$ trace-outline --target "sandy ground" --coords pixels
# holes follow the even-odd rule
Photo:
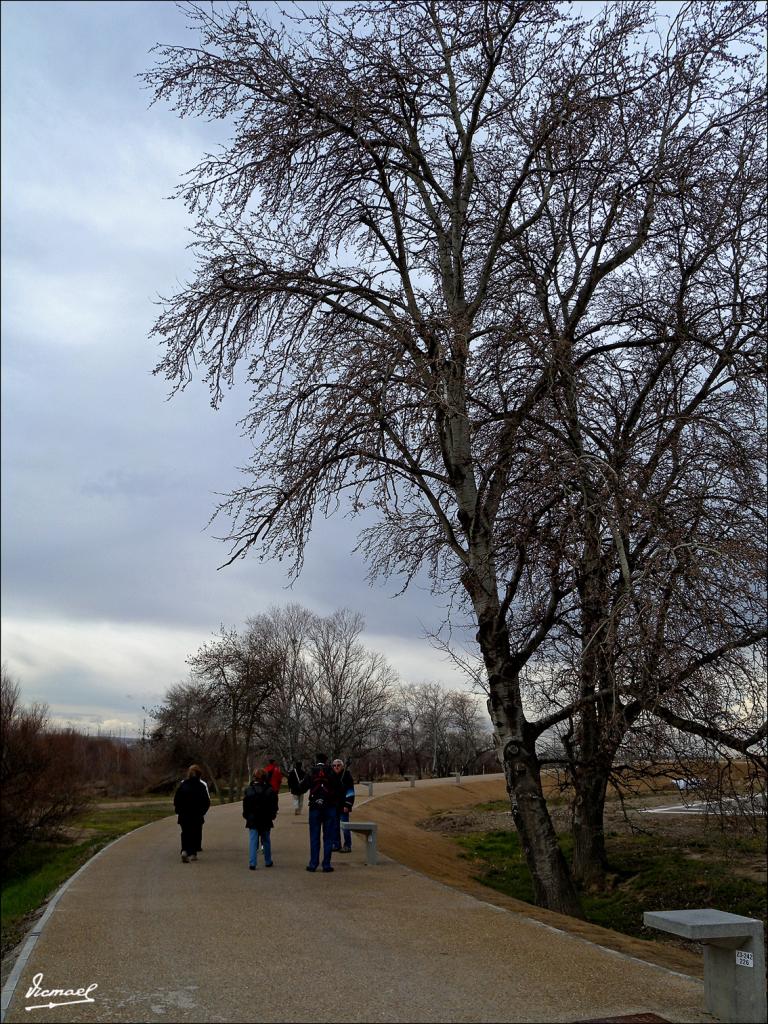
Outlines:
[[[696,977],[703,977],[703,961],[700,955],[661,941],[642,940],[539,908],[503,895],[474,880],[472,864],[461,856],[461,850],[453,840],[433,830],[423,828],[418,824],[433,815],[471,807],[480,803],[506,799],[504,778],[489,781],[479,778],[463,780],[461,784],[436,787],[417,782],[415,789],[404,784],[403,789],[373,800],[364,807],[359,799],[354,817],[373,820],[380,824],[380,847],[388,856],[436,880],[488,903],[514,911],[610,949]]]

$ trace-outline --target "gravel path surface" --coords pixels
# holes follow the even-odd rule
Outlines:
[[[285,796],[273,836],[274,869],[247,870],[247,839],[238,804],[213,807],[206,822],[200,861],[181,864],[175,818],[164,819],[126,836],[88,864],[61,895],[22,969],[6,1021],[143,1022],[156,1021],[235,1022],[516,1021],[559,1022],[652,1011],[676,1023],[706,1021],[701,982],[617,954],[452,889],[385,857],[377,867],[366,867],[363,842],[355,836],[351,855],[334,855],[334,874],[305,872],[308,851],[306,813],[296,818]],[[91,1003],[74,1002],[78,995],[26,996],[40,973],[39,990],[92,988]],[[358,787],[357,820],[365,820],[365,788]],[[376,785],[376,796],[404,789],[396,783]],[[46,1003],[67,1001],[74,1004],[49,1008]]]

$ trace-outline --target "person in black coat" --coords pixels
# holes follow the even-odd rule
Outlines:
[[[337,809],[340,799],[341,778],[328,766],[326,755],[318,752],[315,765],[306,775],[299,788],[299,792],[309,792],[309,822],[310,858],[306,871],[316,872],[320,859],[321,831],[323,856],[322,865],[323,872],[334,872],[331,861],[338,826],[337,819]]]
[[[300,789],[306,773],[300,760],[295,760],[293,768],[287,773],[287,781],[289,789],[293,799],[294,814],[299,815],[303,808],[304,794]]]
[[[351,812],[355,797],[354,781],[349,768],[349,761],[346,765],[341,758],[335,758],[332,764],[333,777],[337,784],[337,820],[334,852],[342,852],[347,853],[351,851],[351,831],[341,828],[341,824],[349,821]]]
[[[264,769],[257,769],[253,774],[252,782],[246,790],[243,801],[243,816],[250,834],[249,845],[249,870],[255,870],[257,866],[257,855],[260,844],[264,852],[265,867],[272,867],[271,832],[278,809],[278,797]]]
[[[194,763],[188,768],[187,776],[178,787],[174,796],[174,809],[178,816],[178,822],[181,828],[181,858],[184,863],[197,860],[197,855],[202,847],[202,829],[205,815],[210,807],[210,798],[206,784],[202,780],[202,769]]]

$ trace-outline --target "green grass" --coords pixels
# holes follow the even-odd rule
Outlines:
[[[17,852],[6,865],[1,889],[2,905],[0,916],[0,941],[3,955],[21,939],[29,924],[29,918],[67,878],[100,849],[118,837],[145,824],[173,813],[171,800],[166,799],[133,803],[128,807],[90,807],[72,823],[72,827],[90,831],[80,840],[57,843],[48,842],[32,843]]]
[[[582,904],[587,920],[629,935],[648,938],[654,935],[642,925],[643,911],[712,907],[766,921],[766,890],[760,881],[734,876],[732,862],[725,859],[706,841],[687,843],[685,850],[667,837],[636,835],[609,837],[607,841],[610,868],[606,892],[581,892]],[[533,902],[533,884],[516,833],[499,831],[466,835],[457,838],[467,857],[477,865],[477,880],[502,893],[527,902]],[[558,837],[566,859],[570,860],[571,842],[569,834]],[[688,851],[698,854],[695,860],[685,855]],[[753,852],[748,844],[744,852]]]
[[[161,798],[156,800],[133,803],[125,807],[113,806],[90,807],[74,823],[74,827],[95,830],[102,834],[107,834],[116,837],[150,822],[174,814],[172,798]]]

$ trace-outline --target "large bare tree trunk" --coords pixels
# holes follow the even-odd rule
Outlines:
[[[572,808],[573,878],[582,885],[602,886],[607,866],[603,816],[609,774],[618,742],[616,737],[617,707],[610,690],[614,678],[615,636],[611,612],[611,594],[601,540],[601,522],[600,503],[592,481],[583,465],[579,448],[584,506],[582,513],[582,528],[584,543],[580,568],[581,642],[580,697],[584,703],[577,713],[576,743],[568,747],[571,758],[571,776],[575,792]],[[578,417],[574,411],[571,423],[572,437],[579,437]],[[575,410],[575,394],[571,398]]]
[[[575,792],[572,822],[573,852],[572,870],[574,879],[584,886],[602,886],[608,865],[604,831],[604,809],[608,778],[608,771],[598,767],[579,772],[575,780]]]
[[[535,732],[526,721],[523,713],[518,680],[509,653],[503,649],[509,645],[505,627],[500,633],[486,622],[481,627],[478,638],[486,664],[490,687],[489,711],[499,745],[513,817],[533,881],[536,904],[560,913],[582,918],[584,914],[566,861],[560,848],[543,792],[539,761],[535,749]]]
[[[539,765],[533,742],[527,742],[513,733],[501,702],[496,701],[492,692],[490,706],[493,722],[500,741],[501,755],[514,822],[521,840],[526,861],[532,876],[536,904],[558,912],[580,918],[584,916],[566,861],[560,848],[543,793]]]

